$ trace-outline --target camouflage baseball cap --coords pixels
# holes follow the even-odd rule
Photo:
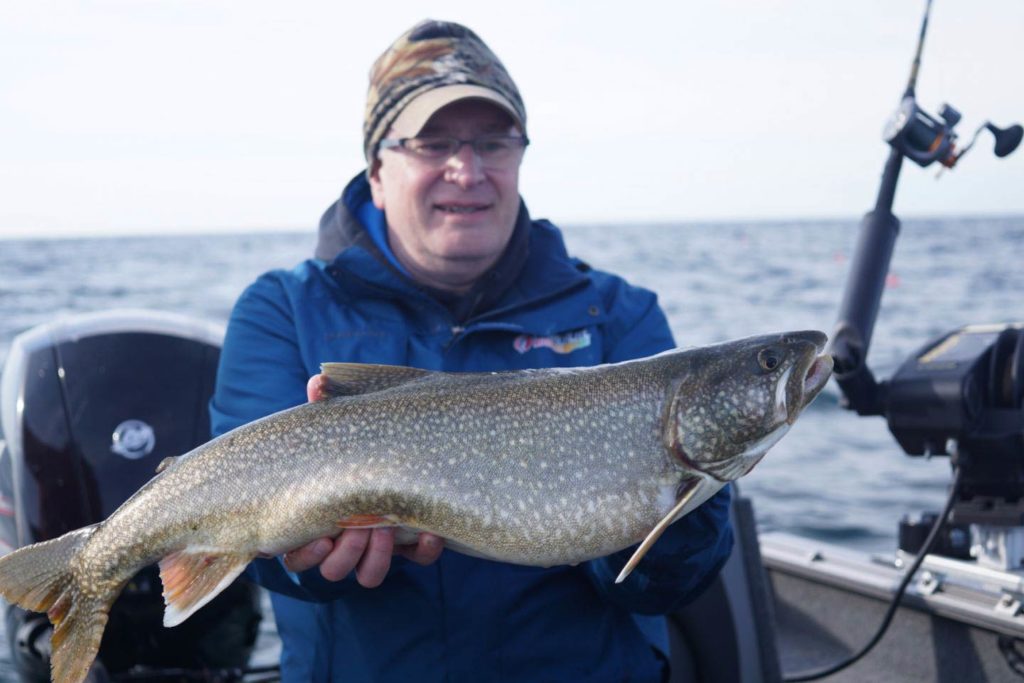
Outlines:
[[[460,99],[479,98],[493,102],[508,112],[525,135],[526,113],[518,89],[497,57],[473,31],[457,23],[427,20],[418,24],[401,36],[377,59],[372,68],[364,120],[364,150],[367,160],[371,166],[379,142],[396,123],[403,129],[418,132],[432,115],[445,105]]]

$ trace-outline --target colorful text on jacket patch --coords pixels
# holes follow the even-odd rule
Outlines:
[[[563,334],[548,336],[519,335],[513,342],[514,349],[522,354],[536,348],[548,348],[559,354],[566,354],[575,350],[588,347],[591,342],[591,336],[588,330],[582,329]]]

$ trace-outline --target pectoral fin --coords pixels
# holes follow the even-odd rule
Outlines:
[[[687,483],[676,504],[657,524],[638,547],[615,580],[616,585],[624,581],[665,530],[683,511],[686,506],[698,493],[706,483],[704,479],[694,479]]]
[[[166,628],[178,625],[211,600],[223,590],[243,571],[254,556],[244,556],[221,553],[213,550],[188,548],[167,556],[159,562],[160,574],[164,589],[165,611],[163,623]]]

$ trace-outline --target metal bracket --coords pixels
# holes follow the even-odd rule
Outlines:
[[[939,591],[942,587],[944,577],[940,574],[933,573],[932,571],[924,571],[921,575],[917,582],[917,589],[920,594],[925,595],[932,595]]]
[[[994,608],[995,612],[1011,617],[1015,617],[1024,612],[1024,607],[1021,602],[1021,595],[1004,591]]]

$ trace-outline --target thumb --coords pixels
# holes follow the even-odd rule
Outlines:
[[[327,397],[326,388],[329,382],[328,378],[322,374],[318,374],[311,377],[307,383],[307,398],[309,402],[315,402],[323,399]]]

